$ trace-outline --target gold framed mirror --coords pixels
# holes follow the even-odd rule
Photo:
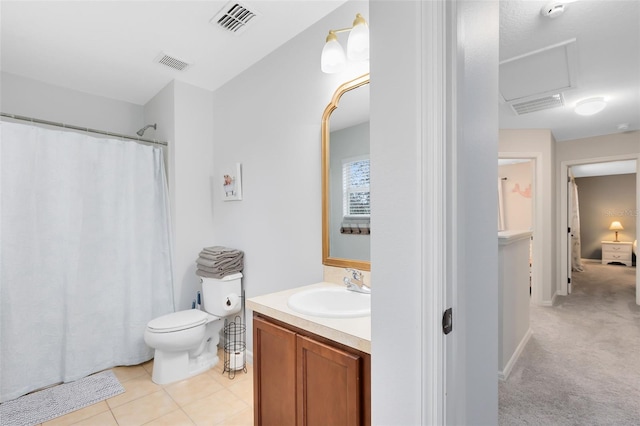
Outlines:
[[[369,73],[338,86],[322,117],[322,132],[321,139],[322,159],[322,253],[324,265],[370,271],[371,267],[369,244],[370,237],[369,172]]]

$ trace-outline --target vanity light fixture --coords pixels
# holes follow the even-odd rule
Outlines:
[[[598,113],[604,109],[607,104],[603,97],[595,97],[579,101],[576,105],[574,110],[577,114],[585,116],[589,116]]]
[[[609,229],[610,230],[614,230],[615,232],[615,241],[613,242],[619,242],[618,237],[618,231],[623,230],[624,230],[623,226],[621,225],[620,221],[613,221],[610,226]]]
[[[369,31],[367,23],[360,13],[358,13],[353,23],[353,27],[335,30],[330,30],[326,39],[326,43],[322,51],[321,60],[321,68],[323,72],[331,74],[340,72],[345,69],[347,58],[354,61],[363,61],[369,59]],[[337,33],[350,32],[347,44],[347,55],[344,50],[338,41]]]

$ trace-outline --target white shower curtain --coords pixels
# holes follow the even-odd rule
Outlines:
[[[571,204],[570,220],[571,234],[571,267],[573,271],[580,272],[584,271],[584,267],[581,261],[581,248],[580,225],[578,190],[577,185],[573,176],[570,176],[570,181],[571,191],[570,196],[572,197]]]
[[[154,317],[173,311],[170,221],[162,149],[124,141],[94,138],[84,134],[50,130],[27,125],[2,122],[0,152],[1,179],[0,268],[1,287],[0,314],[0,401],[10,400],[35,389],[61,382],[71,381],[116,365],[131,365],[147,361],[154,353],[143,342],[143,333],[147,322]]]

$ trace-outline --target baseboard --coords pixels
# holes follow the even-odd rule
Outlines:
[[[558,295],[557,291],[552,297],[553,298],[549,301],[542,301],[541,306],[549,307],[553,306]]]
[[[515,363],[521,354],[530,338],[532,334],[531,328],[529,328],[508,362],[505,367],[502,371],[498,371],[498,376],[499,380],[503,381],[507,380],[508,377]]]

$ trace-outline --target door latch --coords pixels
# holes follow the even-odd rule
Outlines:
[[[442,328],[443,332],[445,335],[449,334],[452,330],[453,326],[452,321],[452,308],[448,308],[444,313],[443,315],[442,322]]]

